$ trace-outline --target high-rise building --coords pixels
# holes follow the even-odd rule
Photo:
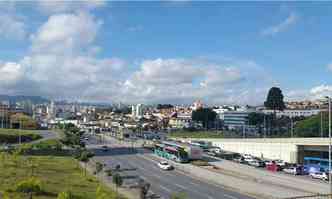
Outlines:
[[[138,104],[136,105],[132,105],[132,117],[136,118],[140,118],[143,117],[143,112],[144,106],[142,104]]]

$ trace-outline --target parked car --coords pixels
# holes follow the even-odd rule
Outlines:
[[[327,173],[325,172],[316,172],[308,174],[313,178],[319,179],[327,181],[328,179],[329,178]]]
[[[166,161],[162,161],[158,163],[158,167],[162,169],[163,170],[171,170],[175,168]]]
[[[285,168],[282,170],[286,173],[294,175],[298,175],[299,173],[297,168],[295,167],[287,167],[289,168]]]
[[[232,160],[239,163],[245,163],[244,158],[242,157],[237,157]]]
[[[253,157],[249,154],[243,154],[242,157],[246,159],[252,159]]]
[[[275,160],[275,163],[279,166],[283,168],[288,164],[284,161],[282,160]]]
[[[102,150],[106,152],[107,150],[108,152],[108,148],[105,144],[103,147],[102,145]]]
[[[265,163],[262,161],[256,160],[254,160],[247,163],[250,165],[256,167],[265,167]]]
[[[252,158],[244,158],[244,162],[250,165],[252,165],[250,164],[256,160]]]

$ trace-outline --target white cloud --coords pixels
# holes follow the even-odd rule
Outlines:
[[[293,12],[293,13],[290,14],[285,20],[278,24],[273,26],[271,26],[261,31],[261,34],[264,36],[272,36],[277,34],[278,33],[282,32],[286,30],[291,26],[297,23],[299,19],[299,16]]]
[[[103,22],[102,21],[98,21],[90,14],[83,12],[73,14],[63,14],[55,15],[51,16],[48,20],[44,25],[40,27],[36,34],[31,36],[32,40],[32,50],[35,52],[63,53],[68,54],[74,53],[76,51],[80,51],[91,44],[92,44],[95,39],[97,33],[99,29]]]
[[[7,63],[0,62],[0,83],[5,85],[14,83],[22,77],[23,73],[22,67],[20,64],[12,62],[5,62]]]
[[[67,12],[71,12],[79,10],[83,10],[87,11],[95,9],[103,6],[107,3],[103,0],[85,0],[81,1],[73,0],[60,1],[52,0],[41,0],[37,1],[37,7],[38,9],[46,14],[55,14]]]
[[[253,88],[251,81],[252,75],[246,72],[246,68],[251,69],[250,65],[232,66],[228,65],[218,64],[211,62],[193,59],[157,59],[153,60],[146,60],[142,62],[138,71],[137,71],[123,83],[122,95],[127,97],[122,99],[131,102],[135,102],[139,101],[147,103],[167,102],[172,103],[189,103],[196,99],[202,99],[211,103],[234,103],[238,102],[243,103],[258,103],[265,88]],[[261,78],[263,83],[267,82]],[[257,72],[256,69],[253,73]]]
[[[26,26],[23,20],[16,16],[11,14],[5,13],[0,13],[0,38],[15,40],[20,40],[24,39],[27,33],[26,32]]]
[[[326,96],[332,96],[332,86],[330,85],[318,85],[320,86],[313,87],[310,91],[311,98],[318,99],[324,98]]]
[[[304,100],[304,99],[308,100],[312,100],[321,99],[325,98],[325,96],[329,96],[332,97],[332,85],[327,85],[323,84],[311,88],[309,89],[303,89],[293,90],[286,92],[286,96],[285,94],[286,100],[292,101],[295,100]]]

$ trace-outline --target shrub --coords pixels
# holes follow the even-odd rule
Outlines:
[[[31,179],[24,180],[20,182],[16,185],[16,189],[14,189],[18,192],[25,193],[41,193],[42,191],[41,181],[39,179],[35,178],[29,178]]]

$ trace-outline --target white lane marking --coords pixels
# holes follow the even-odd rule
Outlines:
[[[186,190],[187,188],[185,186],[175,183],[174,184],[174,185],[182,189]]]
[[[188,183],[195,186],[201,186],[199,184],[191,182]]]
[[[239,199],[235,197],[227,194],[225,194],[223,195],[227,198],[234,199]]]
[[[210,199],[214,199],[212,196],[208,195],[207,194],[207,198]]]
[[[166,187],[160,184],[159,183],[159,187],[163,189],[167,192],[172,193],[172,191]]]

